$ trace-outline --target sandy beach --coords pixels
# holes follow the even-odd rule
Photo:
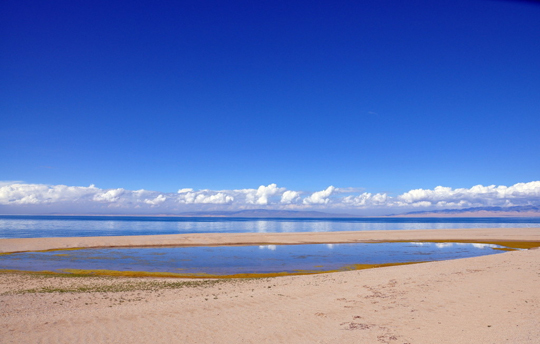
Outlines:
[[[160,278],[77,277],[5,273],[0,275],[0,343],[341,343],[540,343],[540,250],[535,248],[475,258],[314,275],[255,279],[199,280]],[[0,239],[0,252],[12,252],[81,247],[197,245],[347,242],[446,240],[489,242],[540,242],[540,228],[485,229],[318,233],[185,235],[138,237],[19,239]]]

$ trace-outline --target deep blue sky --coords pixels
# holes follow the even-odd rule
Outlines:
[[[252,188],[273,183],[295,190],[321,190],[328,186],[364,188],[368,192],[400,193],[415,188],[432,188],[436,186],[469,187],[478,184],[511,185],[540,179],[540,6],[530,2],[468,0],[464,1],[108,1],[3,1],[0,5],[0,179],[48,184],[91,185],[106,188],[144,189],[171,192],[183,187],[218,189]]]

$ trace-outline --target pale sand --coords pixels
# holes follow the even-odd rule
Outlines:
[[[540,343],[540,248],[475,258],[306,276],[292,276],[251,280],[225,280],[213,283],[169,289],[165,283],[182,281],[177,279],[148,278],[144,279],[91,277],[77,278],[37,276],[18,274],[0,274],[0,343],[306,343]],[[317,233],[316,237],[340,237],[335,242],[347,242],[351,240],[462,240],[502,241],[519,240],[540,241],[540,228],[526,229],[425,231],[373,232],[350,238],[351,233]],[[50,287],[71,289],[87,286],[91,291],[60,293],[33,292],[20,294],[14,292],[28,289]],[[95,291],[98,286],[128,291]],[[168,246],[168,237],[150,242]],[[14,249],[12,243],[0,243],[4,250]],[[27,250],[31,245],[27,243],[15,249]],[[279,235],[275,242],[284,242],[283,235]],[[149,244],[137,238],[136,245]],[[265,235],[267,243],[275,235]],[[230,241],[238,244],[239,235]],[[71,244],[85,242],[79,238]],[[229,235],[216,235],[223,240]],[[60,245],[70,244],[68,239]]]

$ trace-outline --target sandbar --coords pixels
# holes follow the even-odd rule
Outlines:
[[[416,230],[357,231],[329,232],[273,233],[211,233],[189,234],[130,236],[71,237],[51,238],[34,238],[0,239],[0,253],[82,248],[131,247],[199,246],[236,245],[294,244],[343,243],[406,241],[445,241],[468,242],[536,242],[540,243],[540,228],[483,228],[479,229],[450,229]]]

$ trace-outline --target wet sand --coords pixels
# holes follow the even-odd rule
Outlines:
[[[474,258],[315,275],[272,278],[209,281],[157,278],[72,277],[25,274],[0,274],[0,343],[318,343],[540,343],[540,249],[530,249]],[[357,233],[333,233],[237,235],[219,234],[206,239],[200,235],[145,237],[113,238],[114,245],[149,245],[208,244],[287,243],[338,242],[419,240],[535,241],[540,242],[540,228],[508,229],[361,232]],[[103,247],[106,239],[68,238],[64,239],[38,239],[45,243],[26,239],[0,239],[0,248],[4,251],[60,248],[69,245],[91,245],[74,247]]]

